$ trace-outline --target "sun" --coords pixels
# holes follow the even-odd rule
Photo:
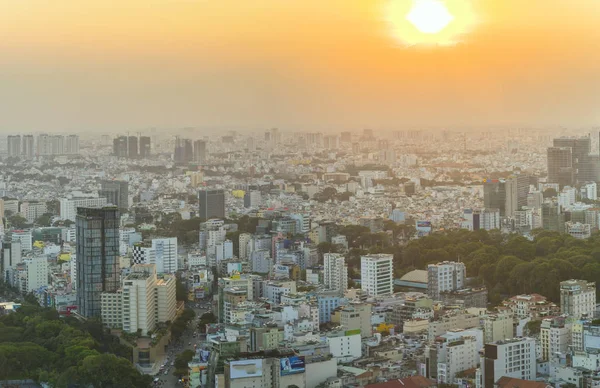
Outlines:
[[[415,0],[412,8],[405,18],[410,22],[420,31],[426,34],[435,34],[440,32],[450,24],[454,18],[449,11],[443,2],[439,0]]]
[[[408,46],[423,45],[451,46],[463,40],[476,24],[477,19],[471,3],[474,0],[387,0],[384,12],[385,17],[388,23],[392,37],[401,43]]]

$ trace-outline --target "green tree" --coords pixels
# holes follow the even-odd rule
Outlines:
[[[11,226],[18,229],[25,227],[27,225],[27,221],[24,217],[19,214],[17,214],[10,216],[8,220]]]

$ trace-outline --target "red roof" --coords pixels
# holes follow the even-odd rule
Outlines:
[[[547,383],[528,380],[524,380],[510,377],[504,376],[497,381],[495,385],[500,388],[544,388],[548,387]]]
[[[423,376],[412,376],[410,377],[398,380],[390,380],[386,382],[371,384],[366,385],[365,388],[423,388],[436,387],[438,382],[428,379]]]

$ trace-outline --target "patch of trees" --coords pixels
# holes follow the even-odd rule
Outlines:
[[[172,339],[177,340],[180,338],[188,327],[190,322],[195,318],[195,314],[194,310],[186,308],[175,320],[170,327]]]
[[[56,310],[25,304],[19,310],[0,318],[0,380],[13,379],[32,379],[39,382],[46,382],[55,387],[80,386],[99,387],[124,386],[133,387],[148,387],[151,383],[151,377],[140,374],[131,363],[129,359],[110,353],[111,349],[119,349],[118,339],[107,334],[98,322],[82,323],[73,318],[60,319]]]
[[[504,235],[497,231],[483,231],[452,230],[444,233],[438,233],[416,240],[411,241],[395,254],[395,267],[404,273],[414,269],[426,269],[428,264],[448,260],[465,262],[468,276],[477,278],[488,287],[490,302],[497,303],[507,296],[528,293],[540,293],[555,302],[559,302],[559,282],[574,278],[595,281],[600,278],[600,234],[596,234],[586,240],[576,239],[568,235],[549,231],[536,230],[532,241],[518,235]]]

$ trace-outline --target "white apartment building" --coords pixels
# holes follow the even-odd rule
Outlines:
[[[488,314],[484,319],[484,323],[485,343],[490,343],[506,339],[514,338],[513,319],[512,314],[505,313],[503,314]]]
[[[536,343],[535,339],[526,337],[500,341],[485,345],[484,355],[481,361],[483,382],[483,387],[493,387],[496,382],[502,377],[506,376],[526,380],[536,380]]]
[[[241,233],[239,236],[239,258],[245,260],[249,258],[248,246],[248,242],[251,240],[252,236],[250,233]]]
[[[177,237],[169,238],[152,239],[152,247],[155,252],[155,261],[157,273],[175,273],[178,269],[178,246]]]
[[[437,379],[438,383],[449,384],[454,384],[456,380],[456,374],[460,372],[475,368],[477,367],[479,355],[478,356],[477,341],[475,337],[467,336],[463,336],[458,338],[443,338],[437,345]]]
[[[359,333],[347,335],[343,332],[338,333],[331,333],[327,335],[326,340],[329,345],[331,355],[339,361],[337,362],[349,362],[362,357],[361,336]]]
[[[577,239],[586,239],[592,236],[591,235],[592,225],[578,222],[569,222],[571,221],[565,223],[565,233],[566,233]]]
[[[596,286],[595,282],[590,282],[583,280],[579,280],[571,279],[560,283],[560,306],[562,314],[567,314],[577,319],[585,315],[589,317],[593,317],[596,309]]]
[[[26,219],[28,223],[33,223],[36,219],[40,217],[47,212],[47,207],[45,202],[22,202],[20,205],[20,214]]]
[[[66,220],[75,221],[78,207],[99,208],[103,207],[107,205],[107,198],[74,198],[70,199],[64,198],[66,199],[60,199],[60,212],[59,212],[61,220]]]
[[[14,242],[19,241],[20,243],[22,253],[26,251],[31,251],[33,247],[32,242],[32,234],[30,230],[16,230],[18,231],[13,230],[11,239],[13,243]]]
[[[39,257],[35,257],[27,258],[23,260],[26,266],[26,284],[24,288],[27,292],[31,292],[40,288],[41,287],[48,286],[48,276],[49,278],[48,269],[48,260],[44,255]]]
[[[348,268],[345,262],[345,258],[342,254],[332,253],[324,253],[324,284],[328,289],[338,291],[342,296],[348,288]]]
[[[428,265],[428,283],[427,292],[430,297],[435,300],[440,300],[440,292],[447,292],[457,290],[464,288],[466,276],[466,268],[464,263],[456,262],[440,262],[442,263]]]
[[[393,254],[375,254],[375,255],[361,256],[361,289],[371,296],[389,295],[393,294]]]
[[[571,343],[571,332],[572,324],[568,322],[564,317],[560,317],[556,318],[548,318],[543,320],[541,325],[540,332],[541,358],[546,361],[550,360],[552,354],[561,353],[565,353]]]
[[[101,301],[102,309],[102,321],[105,326],[113,328],[121,328],[128,333],[134,333],[140,330],[144,336],[150,331],[154,330],[157,324],[175,320],[176,313],[176,278],[172,275],[166,274],[157,276],[155,264],[137,264],[131,267],[132,272],[123,279],[121,289],[113,293],[102,293]]]

